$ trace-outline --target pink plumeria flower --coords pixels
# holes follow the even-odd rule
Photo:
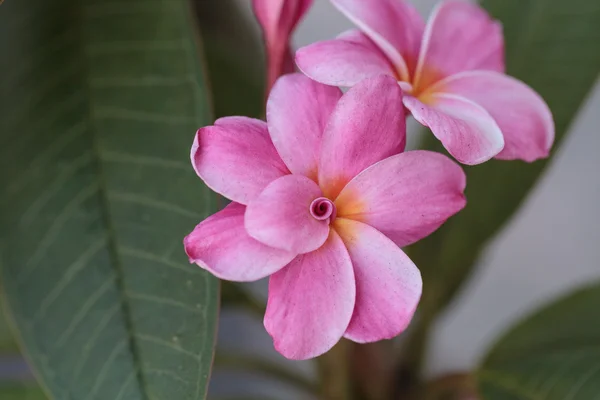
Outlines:
[[[405,116],[395,111],[402,105],[402,91],[394,79],[383,75],[365,80],[343,95],[338,88],[320,84],[300,74],[292,74],[279,78],[267,101],[267,122],[241,117],[228,117],[198,131],[191,153],[192,163],[198,175],[213,190],[233,201],[229,206],[200,223],[183,243],[190,260],[220,278],[235,281],[252,281],[270,276],[268,301],[264,324],[279,352],[290,359],[305,359],[315,357],[329,350],[342,336],[357,342],[370,342],[393,337],[405,330],[415,312],[423,285],[419,271],[399,247],[413,243],[434,231],[448,218],[464,207],[465,176],[460,166],[439,153],[424,151],[403,152],[405,145]]]
[[[295,28],[312,4],[313,0],[252,0],[253,9],[256,17],[262,28],[267,52],[267,93],[269,92],[277,79],[284,74],[294,72],[295,68],[290,45],[290,38]]]
[[[414,8],[404,0],[332,0],[333,4],[359,27],[361,31],[350,31],[333,40],[321,42],[300,49],[295,56],[300,69],[311,78],[326,84],[350,87],[367,77],[380,74],[388,74],[396,79],[409,95],[404,97],[404,105],[421,124],[428,126],[449,152],[460,162],[471,165],[481,163],[495,156],[500,159],[520,159],[530,162],[548,155],[554,140],[554,124],[550,110],[542,98],[525,84],[504,74],[504,43],[501,25],[476,5],[461,1],[444,1],[437,6],[426,25]]]

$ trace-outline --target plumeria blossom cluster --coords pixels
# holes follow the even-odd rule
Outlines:
[[[405,115],[396,111],[403,101],[402,89],[392,77],[380,76],[363,80],[343,95],[339,89],[321,84],[299,74],[290,74],[279,79],[271,92],[267,105],[267,122],[239,117],[224,118],[198,131],[191,155],[195,170],[207,185],[233,202],[222,211],[203,221],[185,240],[185,248],[191,260],[222,279],[241,281],[256,280],[270,275],[268,303],[264,322],[277,350],[287,357],[297,359],[314,357],[327,351],[343,336],[358,342],[368,342],[394,337],[406,328],[418,304],[422,284],[419,271],[400,248],[428,235],[464,206],[465,177],[461,168],[448,158],[435,152],[419,151],[405,152]]]
[[[406,116],[410,115],[429,128],[458,162],[475,165],[491,158],[533,160],[547,155],[555,135],[552,117],[544,101],[526,85],[504,74],[502,27],[475,5],[453,0],[440,3],[427,25],[405,0],[335,0],[331,1],[361,29],[345,33],[333,40],[314,44],[299,50],[294,57],[303,74],[295,73],[279,76],[292,70],[289,37],[311,2],[298,0],[254,0],[255,13],[263,28],[269,61],[269,94],[266,107],[266,122],[244,117],[226,117],[198,130],[191,151],[192,166],[207,186],[232,201],[226,208],[201,222],[183,241],[190,260],[221,279],[244,282],[270,277],[268,300],[264,322],[278,352],[291,359],[308,359],[325,353],[343,337],[361,343],[391,338],[407,329],[421,297],[422,282],[419,270],[401,249],[427,236],[465,206],[466,177],[460,166],[443,154],[419,150],[406,152]],[[345,95],[339,87],[350,87]]]

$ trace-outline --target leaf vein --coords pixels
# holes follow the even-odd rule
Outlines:
[[[143,341],[155,344],[160,346],[167,347],[175,351],[190,357],[194,359],[199,362],[202,358],[200,356],[183,348],[180,346],[160,338],[149,335],[138,333],[137,332],[134,336],[140,340]]]
[[[129,297],[137,300],[151,302],[163,305],[167,305],[180,308],[186,310],[195,314],[202,314],[202,311],[198,309],[181,302],[172,299],[156,296],[134,292],[128,291],[125,294]]]
[[[105,361],[99,373],[91,390],[86,399],[94,399],[100,387],[105,379],[109,369],[112,365],[117,356],[128,346],[128,340],[124,339],[117,344],[113,349]]]
[[[17,281],[25,281],[40,263],[52,243],[57,237],[60,231],[71,216],[77,207],[97,193],[99,189],[97,182],[94,182],[85,188],[68,203],[66,205],[61,212],[55,219],[53,223],[37,246],[34,252],[25,265],[22,271],[17,277]]]
[[[162,265],[166,267],[176,269],[185,272],[193,274],[199,274],[199,270],[190,265],[182,264],[163,258],[151,253],[136,249],[122,246],[119,249],[122,254],[131,257],[141,259],[141,260],[152,261]]]
[[[64,290],[77,274],[84,269],[97,253],[101,250],[105,248],[107,241],[105,237],[94,242],[69,266],[66,269],[60,278],[59,282],[56,283],[51,291],[44,297],[40,303],[40,308],[33,318],[34,322],[38,320],[40,316],[43,316],[47,310],[60,296]]]
[[[194,119],[186,116],[175,116],[167,114],[159,114],[152,112],[137,110],[122,109],[110,107],[97,107],[94,113],[94,119],[102,119],[127,120],[139,122],[149,122],[170,124],[174,125],[195,123]]]
[[[190,171],[190,166],[178,160],[168,160],[157,157],[127,154],[129,153],[113,152],[107,151],[102,156],[102,160],[107,162],[131,164],[142,165],[180,169],[187,171]]]
[[[59,335],[56,346],[60,348],[68,341],[71,335],[79,324],[101,297],[111,288],[114,283],[114,276],[111,275],[103,284],[99,286],[94,293],[92,293],[77,312],[63,333]]]
[[[132,193],[127,193],[112,191],[108,195],[111,200],[135,204],[159,209],[186,217],[197,218],[201,218],[201,215],[193,211],[191,211],[172,203],[156,200]]]

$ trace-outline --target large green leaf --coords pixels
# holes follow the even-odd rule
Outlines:
[[[23,369],[24,363],[21,359],[15,358],[18,353],[18,347],[12,332],[8,319],[5,315],[5,310],[0,306],[0,399],[5,400],[46,400],[47,398],[41,389],[35,383],[21,382],[15,381],[16,377],[21,378],[24,373]]]
[[[597,315],[600,304],[600,283],[581,290],[546,307],[521,323],[500,340],[493,348],[476,374],[483,400],[588,400],[597,398],[600,391],[600,320]]]
[[[25,384],[12,384],[10,385],[0,384],[0,399],[5,400],[47,400],[47,398],[44,394],[42,390],[34,386],[29,386]]]
[[[597,47],[600,42],[600,2],[596,0],[482,0],[483,6],[504,24],[506,39],[508,73],[526,82],[539,92],[549,104],[554,116],[557,132],[553,153],[557,151],[580,107],[597,79],[600,68],[600,52]],[[410,249],[413,258],[422,270],[426,283],[425,304],[435,311],[449,302],[471,270],[484,246],[514,214],[547,166],[549,159],[529,164],[519,161],[492,161],[473,167],[465,167],[467,174],[467,207],[427,240],[422,241]],[[437,142],[429,134],[427,144],[428,148],[439,148]]]
[[[10,0],[0,7],[1,56],[0,61],[1,102],[0,171],[0,224],[2,283],[6,300],[31,362],[54,400],[204,399],[213,353],[218,302],[218,281],[186,261],[181,238],[215,207],[215,197],[204,187],[189,165],[189,151],[196,128],[211,121],[189,4],[184,0]]]

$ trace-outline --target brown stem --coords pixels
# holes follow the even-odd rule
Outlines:
[[[352,343],[350,357],[352,378],[353,386],[359,400],[388,400],[391,394],[390,392],[394,375],[394,361],[393,357],[394,351],[394,343],[390,340],[387,340],[374,343],[362,344]]]
[[[468,373],[455,373],[440,377],[425,384],[420,398],[424,400],[475,400],[479,398],[474,380],[472,375]]]
[[[422,382],[422,374],[429,341],[430,330],[434,321],[435,313],[431,312],[426,301],[422,302],[422,312],[419,318],[415,321],[407,339],[402,348],[403,352],[400,363],[396,369],[393,394],[392,398],[395,400],[407,400],[415,398],[416,395]]]
[[[321,382],[321,400],[346,400],[350,399],[350,387],[349,354],[350,342],[343,339],[327,353],[317,358],[317,360]]]

